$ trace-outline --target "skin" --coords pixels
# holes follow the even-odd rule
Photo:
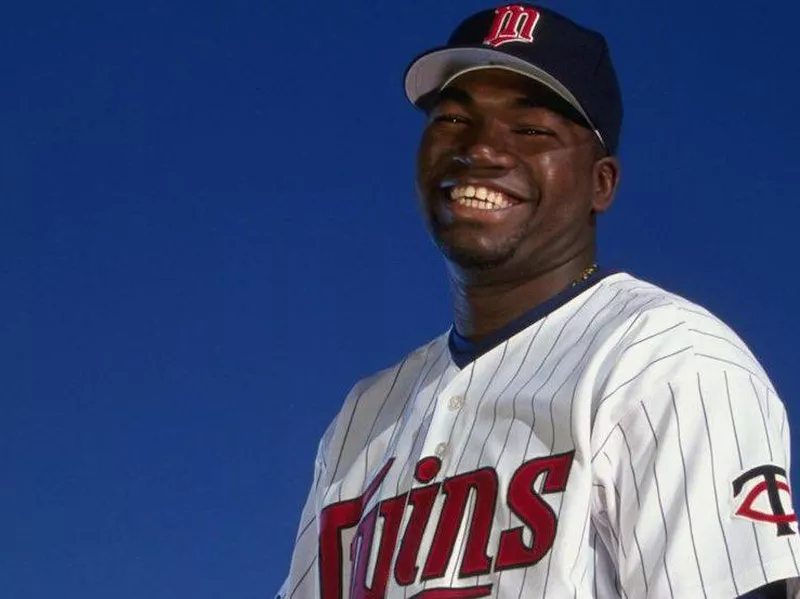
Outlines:
[[[610,208],[619,179],[618,159],[609,156],[593,132],[577,120],[557,96],[530,78],[497,68],[468,72],[450,83],[428,107],[428,118],[418,151],[416,181],[421,210],[430,233],[446,259],[454,299],[455,325],[460,334],[477,341],[567,288],[596,260],[596,215]],[[509,208],[487,211],[461,206],[450,200],[450,189],[455,185],[481,185],[504,192],[515,204]]]

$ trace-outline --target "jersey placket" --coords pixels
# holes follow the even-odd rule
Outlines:
[[[464,412],[467,405],[469,388],[472,377],[473,364],[466,369],[460,372],[438,395],[430,423],[425,434],[425,438],[420,457],[436,456],[442,462],[442,472],[447,472],[447,467],[457,447],[459,440],[454,435],[458,419]]]

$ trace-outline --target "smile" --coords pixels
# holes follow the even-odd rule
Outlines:
[[[490,211],[493,210],[500,210],[512,207],[516,202],[512,201],[502,192],[487,187],[481,186],[465,185],[467,186],[456,186],[450,189],[450,199],[457,204],[470,208]]]

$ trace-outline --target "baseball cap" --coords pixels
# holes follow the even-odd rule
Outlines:
[[[425,106],[425,101],[460,75],[477,69],[502,68],[528,76],[553,91],[571,106],[594,132],[611,154],[617,151],[623,113],[621,93],[607,43],[602,34],[582,26],[551,10],[528,3],[516,3],[482,11],[467,18],[455,29],[445,46],[432,49],[416,57],[406,69],[404,81],[406,95],[412,103],[421,108]]]

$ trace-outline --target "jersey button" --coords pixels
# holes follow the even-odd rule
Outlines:
[[[448,402],[448,406],[450,410],[455,411],[460,410],[463,406],[465,402],[465,397],[461,395],[451,396]]]
[[[434,450],[435,455],[441,458],[442,457],[447,453],[448,447],[447,443],[442,442],[437,445]]]

